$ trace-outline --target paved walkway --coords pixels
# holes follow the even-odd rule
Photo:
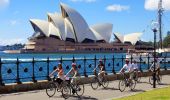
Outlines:
[[[120,92],[118,89],[118,82],[120,81],[116,81],[110,82],[109,87],[106,89],[102,89],[104,88],[100,87],[96,90],[93,90],[89,84],[86,84],[85,87],[85,92],[83,96],[84,97],[78,98],[75,96],[70,97],[68,100],[110,100],[114,98],[118,98],[122,97],[136,94],[142,92],[148,91],[153,89],[151,85],[148,83],[149,79],[148,77],[143,78],[141,79],[141,83],[138,83],[135,90],[134,91],[130,91],[130,90],[128,87],[124,92]],[[56,93],[56,95],[54,97],[50,98],[47,96],[45,90],[37,90],[39,91],[35,91],[20,93],[8,94],[0,95],[0,100],[64,100],[60,95],[62,94],[60,93]],[[162,85],[157,85],[157,88],[160,88],[165,87],[170,85],[170,75],[164,75],[162,79]]]

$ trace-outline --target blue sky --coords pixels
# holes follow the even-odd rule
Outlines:
[[[155,9],[156,9],[157,3],[158,0],[60,0],[61,2],[65,3],[71,7],[75,9],[82,15],[89,25],[93,25],[97,23],[103,23],[108,22],[113,24],[113,32],[117,32],[122,34],[126,34],[136,32],[144,32],[141,38],[141,39],[146,41],[153,40],[153,34],[150,27],[152,20],[155,20],[157,17],[157,13]],[[26,42],[28,37],[29,37],[33,34],[33,30],[30,23],[29,24],[29,19],[35,18],[40,19],[46,20],[47,18],[47,13],[49,12],[53,13],[54,12],[60,12],[59,4],[59,0],[4,0],[0,0],[0,23],[1,21],[0,28],[0,45],[7,44],[11,44],[19,42]],[[168,29],[170,30],[170,0],[164,0],[165,15],[163,15],[164,21],[164,36],[165,36]]]

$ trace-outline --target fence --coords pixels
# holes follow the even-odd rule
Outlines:
[[[28,82],[33,81],[31,82],[36,82],[40,80],[49,80],[49,74],[55,69],[56,69],[59,62],[63,65],[64,71],[66,73],[68,72],[71,67],[71,63],[74,62],[76,62],[77,66],[80,70],[79,71],[82,76],[88,77],[88,76],[93,74],[93,70],[98,64],[98,62],[99,58],[96,58],[96,56],[93,58],[85,58],[87,57],[80,58],[76,58],[74,57],[67,59],[60,57],[62,58],[54,58],[38,59],[33,58],[31,59],[20,59],[18,58],[14,60],[10,60],[0,59],[0,85],[4,86],[6,84],[11,83],[15,83],[22,84],[22,82]],[[106,58],[104,55],[103,62],[105,66],[105,69],[108,74],[116,74],[121,69],[125,62],[124,62],[126,58],[123,56],[119,58],[114,57],[114,56],[111,58]],[[149,56],[145,57],[139,56],[141,57],[135,58],[131,55],[131,56],[132,57],[128,58],[131,62],[131,64],[133,60],[136,60],[138,64],[139,68],[142,72],[148,70],[150,66],[153,61],[153,58]],[[170,68],[170,58],[164,57],[160,58],[159,57],[160,61],[161,69],[168,70],[166,69]]]

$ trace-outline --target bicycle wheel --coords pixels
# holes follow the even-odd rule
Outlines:
[[[131,82],[129,84],[129,88],[132,90],[134,90],[136,85],[136,81],[135,80],[131,80]]]
[[[150,76],[149,78],[149,82],[152,86],[153,84],[153,76]]]
[[[125,80],[120,80],[119,83],[119,89],[122,93],[124,91],[126,87],[126,84]]]
[[[75,87],[75,89],[77,96],[82,96],[84,93],[84,84],[80,85],[78,83]]]
[[[137,82],[140,82],[141,80],[141,76],[137,75],[138,79],[137,78]]]
[[[109,82],[105,76],[102,81],[102,84],[103,88],[107,88],[109,83]]]
[[[98,88],[99,84],[98,79],[96,77],[92,79],[91,85],[92,89],[96,90]]]
[[[61,93],[62,93],[63,98],[68,99],[71,95],[71,88],[69,84],[62,87],[62,89]]]
[[[160,74],[158,78],[158,76],[156,76],[157,83],[160,84],[161,84],[162,78],[162,76]]]
[[[56,92],[56,88],[57,88],[55,83],[53,82],[52,82],[48,84],[46,90],[46,94],[50,97],[54,96]]]

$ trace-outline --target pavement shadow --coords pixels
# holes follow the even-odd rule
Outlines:
[[[170,85],[170,84],[166,83],[161,83],[159,84],[157,85]]]
[[[131,90],[129,91],[136,92],[147,92],[145,90],[139,89],[133,89],[135,90]]]
[[[109,87],[107,88],[103,88],[100,90],[120,90],[117,88],[111,87],[113,88]]]
[[[70,96],[73,98],[70,100],[97,100],[99,99],[89,96],[80,96],[82,97],[74,96]]]

